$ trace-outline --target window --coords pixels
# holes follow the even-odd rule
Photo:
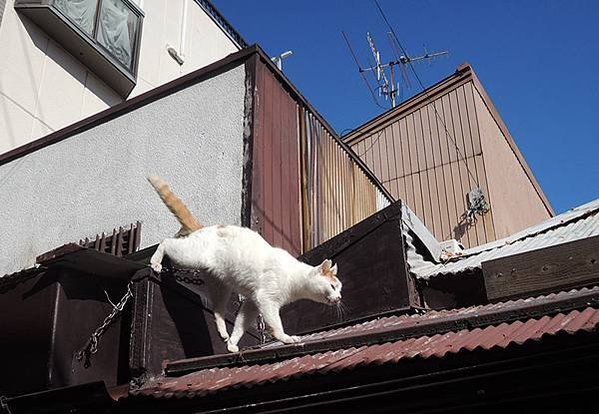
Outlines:
[[[84,63],[110,86],[123,96],[127,96],[136,84],[137,64],[143,17],[143,12],[129,0],[15,0],[15,8],[22,11],[72,54]]]

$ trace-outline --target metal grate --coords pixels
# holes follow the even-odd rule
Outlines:
[[[120,257],[136,252],[139,249],[141,237],[141,222],[137,221],[135,224],[131,224],[129,229],[124,229],[121,227],[113,229],[112,234],[107,235],[103,232],[102,234],[97,234],[94,239],[85,238],[79,241],[79,245],[87,248],[94,249],[101,252],[111,254]]]

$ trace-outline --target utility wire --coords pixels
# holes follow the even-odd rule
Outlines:
[[[469,168],[465,157],[459,148],[456,141],[451,134],[448,129],[443,118],[440,115],[433,100],[430,96],[416,70],[414,67],[413,62],[408,62],[408,64],[424,93],[427,100],[432,106],[437,117],[441,122],[448,138],[451,140],[456,149],[457,153],[464,163],[467,171],[469,175],[477,186],[480,187],[478,181]],[[373,0],[382,18],[391,32],[404,56],[409,56],[409,55],[396,34],[394,29],[388,20],[385,14],[377,0]]]
[[[371,94],[373,100],[376,105],[383,109],[387,109],[379,104],[378,100],[370,84],[364,74],[364,70],[363,70],[351,45],[344,31],[341,31],[342,35],[345,40],[350,51],[359,70],[360,75],[364,81],[367,87]]]

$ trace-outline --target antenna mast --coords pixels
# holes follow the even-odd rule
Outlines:
[[[410,83],[406,66],[416,62],[425,60],[430,61],[437,57],[448,54],[448,51],[428,53],[426,50],[424,55],[413,57],[401,52],[400,46],[396,42],[394,38],[389,33],[389,38],[395,59],[383,63],[381,59],[381,52],[377,49],[374,38],[370,32],[366,33],[367,41],[374,59],[374,65],[366,68],[362,68],[354,51],[349,42],[344,32],[342,33],[355,61],[359,71],[378,106],[382,107],[378,102],[370,84],[364,75],[367,72],[372,72],[377,83],[378,96],[383,96],[386,100],[390,100],[392,109],[397,105],[397,98],[400,91],[400,82],[396,80],[396,69],[399,70],[400,76],[406,87],[410,88]],[[387,69],[389,72],[390,82],[387,74]]]

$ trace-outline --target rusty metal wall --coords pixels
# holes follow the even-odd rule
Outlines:
[[[353,161],[328,129],[308,110],[302,108],[301,113],[302,170],[304,177],[304,242],[308,249],[316,246],[387,206],[389,202],[383,194],[370,180],[362,169]]]
[[[488,197],[489,192],[481,148],[480,130],[474,99],[473,82],[458,78],[456,82],[433,92],[428,99],[409,105],[405,110],[401,107],[389,114],[384,121],[364,133],[347,138],[355,152],[364,160],[394,197],[404,200],[439,240],[454,238],[460,240],[466,247],[479,245],[496,239],[491,211],[469,226],[461,217],[467,208],[467,192],[479,185]]]
[[[255,66],[255,83],[253,139],[252,188],[251,193],[252,203],[251,226],[273,245],[284,248],[293,254],[298,255],[329,239],[388,205],[390,200],[377,186],[364,170],[349,153],[330,128],[315,111],[268,62],[260,61]]]
[[[273,75],[266,65],[256,64],[256,93],[254,105],[253,164],[252,193],[252,228],[259,232],[265,239],[275,246],[283,248],[293,254],[298,255],[302,253],[299,157],[298,106],[296,102]]]

